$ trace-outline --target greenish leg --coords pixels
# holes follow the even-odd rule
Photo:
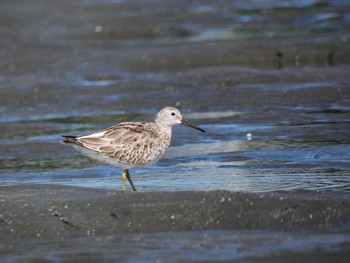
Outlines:
[[[126,177],[126,171],[125,169],[121,177],[122,181],[122,190],[124,190],[125,192],[126,188],[126,183],[125,185]]]
[[[126,190],[126,186],[125,183],[126,179],[128,180],[131,186],[133,191],[136,191],[136,189],[132,181],[130,176],[129,171],[128,169],[125,169],[122,175],[122,189],[125,190]]]

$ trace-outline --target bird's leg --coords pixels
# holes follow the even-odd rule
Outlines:
[[[126,169],[126,177],[128,180],[131,186],[133,191],[136,191],[136,189],[132,181],[130,176],[129,171],[130,170]]]
[[[126,183],[125,185],[126,178],[126,171],[128,170],[124,170],[124,171],[121,177],[122,181],[122,190],[124,190],[125,192],[126,188]]]
[[[133,191],[136,191],[136,189],[131,179],[128,169],[125,169],[122,175],[122,189],[125,190],[126,188],[125,183],[126,179],[128,180],[130,184]]]

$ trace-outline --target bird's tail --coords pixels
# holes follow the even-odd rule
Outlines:
[[[65,143],[70,143],[77,144],[77,136],[66,135],[62,135],[62,139],[63,137],[62,141]]]

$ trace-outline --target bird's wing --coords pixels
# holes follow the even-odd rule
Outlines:
[[[141,122],[137,123],[133,122],[134,123],[122,123],[111,127],[104,130],[100,132],[85,136],[77,138],[79,143],[84,147],[94,151],[96,151],[108,156],[117,155],[122,154],[124,150],[138,148],[151,138],[154,138],[155,134],[148,126]]]

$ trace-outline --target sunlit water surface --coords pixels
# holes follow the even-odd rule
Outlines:
[[[142,169],[131,169],[132,177],[139,191],[147,191],[210,190],[219,189],[254,192],[281,190],[313,190],[350,191],[349,180],[350,169],[349,144],[346,140],[338,141],[328,135],[329,129],[343,129],[345,134],[348,124],[332,122],[332,128],[327,122],[291,125],[285,124],[281,125],[266,123],[251,123],[235,124],[235,118],[253,113],[225,112],[192,112],[184,115],[207,131],[205,134],[183,126],[174,128],[173,143],[162,160],[150,167]],[[69,145],[63,145],[58,134],[40,134],[32,136],[25,135],[2,142],[11,153],[2,158],[1,184],[52,183],[79,186],[121,189],[121,169],[98,163],[89,159]],[[73,134],[85,134],[96,130],[92,128],[89,119],[95,120],[113,118],[113,116],[92,116],[84,122],[84,117],[76,124],[78,117],[73,118],[72,123],[62,124],[60,119],[44,115],[38,119],[26,122],[30,125],[40,124],[51,129],[60,131],[64,126],[68,126],[69,132]],[[147,119],[151,119],[153,115],[143,115]],[[61,120],[68,120],[63,116]],[[319,132],[321,139],[317,139]]]

